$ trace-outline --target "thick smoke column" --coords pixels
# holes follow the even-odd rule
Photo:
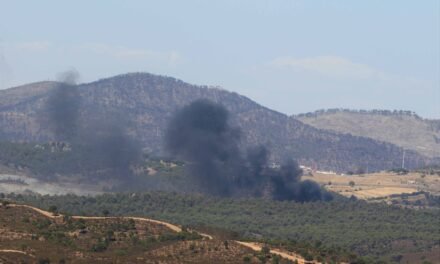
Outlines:
[[[302,171],[295,162],[289,161],[279,169],[269,168],[268,163],[268,150],[262,146],[249,149],[244,156],[239,148],[240,138],[240,130],[229,125],[229,112],[222,106],[206,100],[197,100],[176,113],[169,124],[165,137],[167,150],[173,155],[187,162],[188,173],[193,176],[200,185],[207,193],[225,196],[261,196],[269,192],[273,198],[279,200],[311,201],[332,199],[330,195],[319,187],[319,185],[311,181],[300,181]]]
[[[49,120],[49,124],[57,139],[58,140],[64,140],[68,141],[72,140],[78,131],[78,123],[80,103],[81,103],[78,89],[76,85],[76,82],[79,76],[77,72],[73,71],[69,71],[61,74],[59,77],[61,81],[56,88],[51,91],[47,103],[47,109]]]
[[[166,146],[172,153],[188,162],[188,167],[191,173],[201,185],[205,187],[208,192],[214,193],[220,195],[225,195],[231,192],[231,184],[237,176],[237,167],[241,160],[238,146],[240,135],[238,130],[230,127],[228,123],[228,112],[222,106],[214,104],[208,101],[197,101],[176,114],[169,126],[166,135]]]
[[[130,165],[137,162],[141,155],[140,145],[135,140],[128,136],[125,129],[129,125],[116,113],[112,114],[98,115],[96,119],[84,121],[83,127],[77,141],[76,145],[83,145],[86,151],[86,155],[88,162],[103,168],[113,168],[115,173],[128,175]]]
[[[289,160],[276,171],[272,171],[272,177],[270,177],[271,182],[273,187],[272,194],[273,198],[279,200],[293,200],[301,202],[313,201],[320,200],[331,200],[332,198],[331,194],[324,190],[316,183],[312,181],[308,180],[304,181],[300,181],[300,179],[302,172],[298,165],[295,161]]]
[[[82,104],[80,92],[76,84],[79,74],[75,71],[71,71],[60,74],[59,78],[61,83],[51,91],[45,107],[48,125],[54,134],[56,139],[62,141],[66,141],[82,150],[80,167],[87,168],[93,170],[111,169],[111,174],[118,175],[129,175],[129,166],[139,158],[141,153],[139,145],[131,138],[127,134],[125,128],[129,126],[123,120],[117,112],[93,113],[83,113],[81,116]]]

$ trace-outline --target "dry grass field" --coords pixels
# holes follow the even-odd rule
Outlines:
[[[413,172],[403,175],[391,172],[383,172],[358,175],[346,175],[321,173],[317,172],[310,176],[304,176],[303,179],[307,179],[315,181],[325,186],[329,190],[336,192],[344,196],[349,197],[353,195],[361,199],[365,199],[386,197],[395,194],[408,194],[419,191],[426,191],[436,195],[440,194],[440,176],[436,174],[431,175]]]

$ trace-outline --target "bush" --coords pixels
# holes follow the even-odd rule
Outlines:
[[[264,245],[261,249],[261,253],[266,255],[269,254],[270,254],[270,248],[266,245]]]
[[[194,244],[196,243],[191,243],[189,246],[189,248],[191,251],[195,250],[196,245]]]
[[[56,206],[55,205],[51,205],[48,210],[50,212],[55,215],[56,214],[58,213],[58,210]]]
[[[50,259],[48,258],[41,258],[38,260],[38,264],[50,264]]]
[[[107,250],[109,244],[107,239],[102,239],[102,240],[92,246],[91,251],[94,252],[102,252],[106,250]]]
[[[223,242],[225,249],[229,249],[229,244],[227,240],[226,240]]]

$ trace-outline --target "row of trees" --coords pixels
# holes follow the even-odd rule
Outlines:
[[[403,116],[402,115],[414,117],[418,119],[422,119],[421,117],[417,115],[414,111],[404,110],[382,110],[378,109],[368,110],[357,110],[351,109],[337,108],[334,108],[330,109],[323,109],[317,110],[313,112],[303,113],[296,116],[299,117],[316,117],[320,115],[329,114],[339,113],[341,112],[350,113],[367,114],[382,115],[386,116],[397,115]]]

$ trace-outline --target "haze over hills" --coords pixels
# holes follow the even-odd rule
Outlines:
[[[315,128],[296,119],[264,107],[243,96],[217,88],[192,85],[176,79],[144,73],[131,73],[117,76],[78,86],[81,102],[80,118],[93,120],[101,113],[112,113],[125,122],[130,134],[141,142],[142,146],[151,152],[163,154],[163,140],[164,130],[170,118],[176,110],[199,98],[204,98],[223,104],[230,112],[233,123],[242,129],[243,146],[267,144],[271,152],[273,161],[280,162],[287,158],[297,159],[300,163],[320,169],[344,172],[361,168],[372,171],[400,167],[402,158],[403,149],[395,145],[356,135],[343,134]],[[44,118],[44,106],[52,88],[56,86],[56,82],[40,82],[0,91],[0,140],[39,142],[55,140]],[[430,158],[409,149],[406,153],[406,166],[411,169],[434,161]]]
[[[356,111],[337,109],[331,109],[326,111],[324,110],[299,115],[295,117],[305,123],[320,129],[325,129],[341,133],[347,133],[358,136],[367,137],[394,144],[403,148],[413,150],[430,157],[440,157],[440,120],[434,120],[424,119],[408,111],[393,111],[395,112],[381,110],[365,111]]]

